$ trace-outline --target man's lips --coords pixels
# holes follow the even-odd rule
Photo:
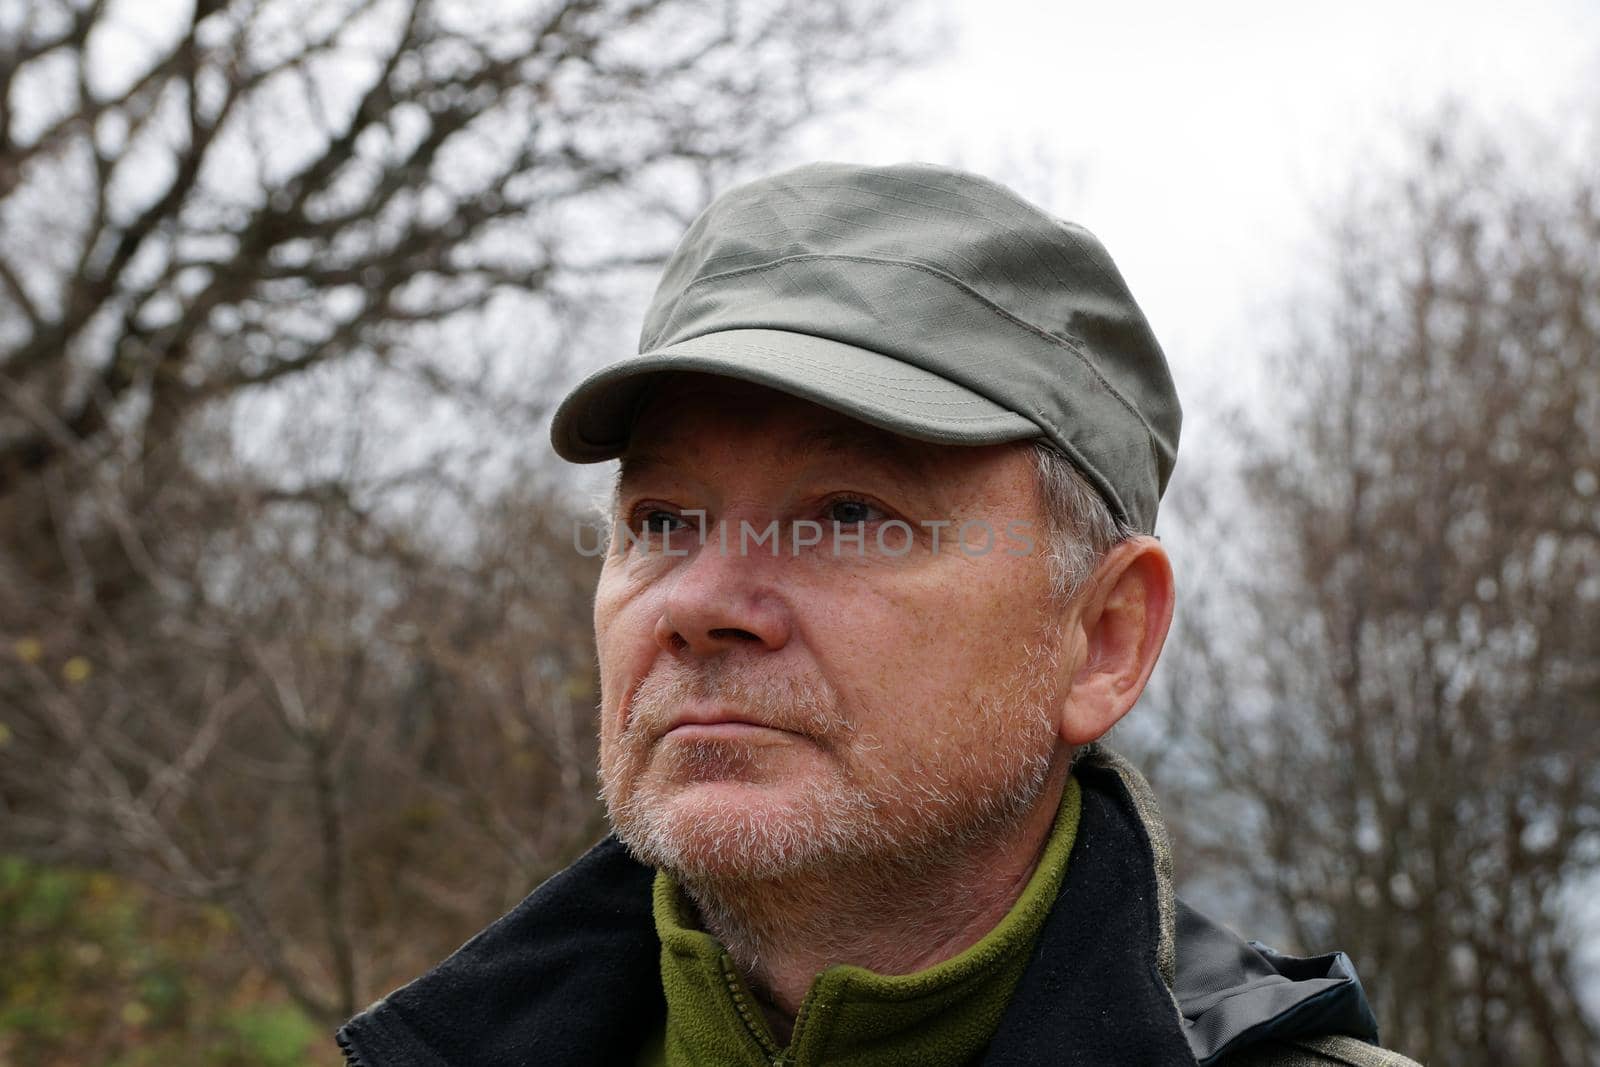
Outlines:
[[[746,735],[754,735],[764,732],[793,733],[779,727],[733,710],[718,709],[684,711],[674,716],[659,736],[673,735],[685,738],[694,737],[732,737]]]
[[[686,723],[673,727],[663,736],[682,740],[703,739],[756,739],[764,736],[773,738],[785,736],[787,732],[774,728],[741,721],[725,721],[716,723]]]

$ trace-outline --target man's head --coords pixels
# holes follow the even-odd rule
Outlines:
[[[1066,602],[1053,593],[1037,459],[1028,445],[954,446],[912,442],[779,392],[707,375],[666,382],[644,408],[618,482],[616,534],[598,588],[595,614],[602,678],[601,759],[607,804],[619,833],[647,859],[693,879],[757,878],[864,863],[929,861],[1003,830],[1032,808],[1073,747],[1099,736],[1132,702],[1164,633],[1171,592],[1164,559],[1149,537],[1123,541]]]
[[[709,207],[674,254],[646,324],[642,353],[590,376],[560,407],[552,433],[559,452],[578,461],[621,456],[614,534],[594,607],[601,676],[601,767],[606,802],[618,834],[644,859],[692,880],[729,882],[875,867],[916,868],[1005,835],[1059,787],[1074,748],[1103,734],[1137,699],[1162,644],[1172,609],[1170,567],[1148,530],[1176,448],[1177,410],[1163,357],[1110,261],[1088,233],[1049,218],[991,182],[939,168],[819,165],[740,187]]]

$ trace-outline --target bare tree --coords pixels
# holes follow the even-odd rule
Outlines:
[[[1245,900],[1276,913],[1301,949],[1346,948],[1366,977],[1387,1042],[1428,1063],[1587,1065],[1600,1048],[1577,994],[1572,889],[1593,881],[1600,855],[1600,349],[1600,156],[1569,167],[1555,150],[1536,159],[1449,109],[1417,134],[1409,163],[1353,195],[1333,227],[1328,288],[1300,305],[1296,344],[1281,363],[1275,419],[1258,419],[1243,455],[1248,505],[1218,525],[1215,557],[1247,560],[1238,595],[1209,594],[1172,650],[1166,712],[1184,723],[1188,773],[1169,776],[1192,854],[1243,874]]]
[[[849,103],[920,48],[903,6],[857,0],[481,0],[203,0],[166,22],[146,5],[93,0],[12,0],[0,7],[0,655],[0,848],[49,861],[100,865],[226,910],[255,959],[314,1019],[333,1022],[447,950],[598,833],[592,766],[591,563],[573,551],[567,512],[534,461],[550,386],[610,331],[607,296],[659,260],[712,191],[768,156],[805,121]]]

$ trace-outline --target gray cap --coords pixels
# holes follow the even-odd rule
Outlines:
[[[938,443],[976,445],[1045,437],[1059,446],[1098,488],[1118,518],[1149,533],[1176,456],[1181,412],[1165,357],[1111,258],[1089,231],[1046,214],[996,182],[927,163],[874,167],[819,162],[738,186],[721,195],[694,221],[670,259],[645,317],[639,354],[618,360],[582,380],[556,409],[551,436],[556,453],[576,463],[607,460],[624,452],[634,417],[659,374],[697,371],[749,381],[797,396],[906,437]]]

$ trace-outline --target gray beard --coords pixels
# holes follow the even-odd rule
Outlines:
[[[975,889],[983,880],[983,856],[1012,840],[1046,791],[1055,761],[1046,759],[1036,772],[1031,762],[1025,783],[1002,804],[986,807],[983,819],[909,841],[881,854],[835,854],[830,861],[775,877],[698,877],[662,865],[674,878],[699,917],[700,927],[718,938],[757,989],[764,987],[765,960],[801,945],[818,963],[859,961],[862,931],[894,929],[900,951],[872,960],[873,969],[889,974],[910,973],[929,945],[960,921],[960,902],[979,899]]]

